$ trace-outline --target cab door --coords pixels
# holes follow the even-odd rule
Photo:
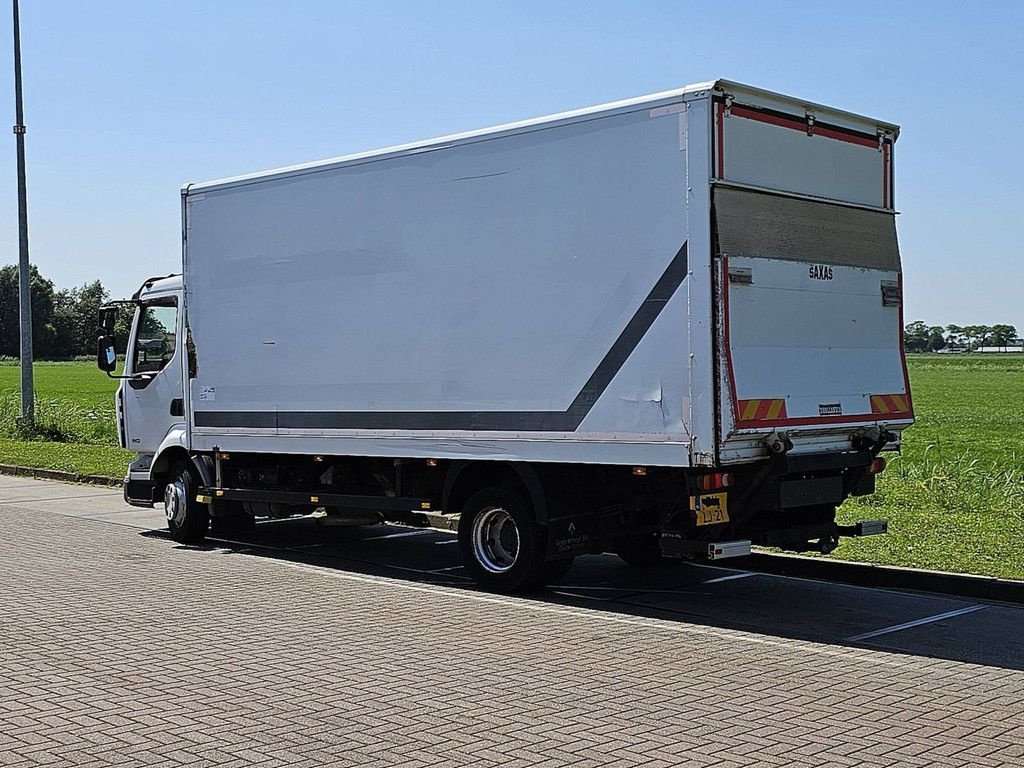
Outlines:
[[[179,345],[181,319],[176,296],[147,298],[137,309],[126,362],[126,376],[122,389],[126,442],[127,449],[144,454],[154,454],[171,428],[184,422],[183,410],[182,355]]]

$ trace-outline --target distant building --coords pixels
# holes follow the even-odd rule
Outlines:
[[[1024,346],[1007,346],[1003,347],[989,346],[984,346],[973,350],[974,352],[985,353],[1024,353]]]

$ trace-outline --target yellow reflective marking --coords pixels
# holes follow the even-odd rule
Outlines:
[[[748,421],[753,419],[756,414],[760,400],[747,400],[745,405],[741,417],[743,421]]]
[[[772,400],[767,412],[766,419],[774,419],[778,418],[781,412],[784,400],[779,399]]]

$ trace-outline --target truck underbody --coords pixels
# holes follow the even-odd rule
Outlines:
[[[182,541],[199,541],[206,535],[211,519],[227,531],[232,526],[250,527],[256,519],[316,514],[326,523],[431,525],[428,513],[444,513],[472,519],[480,514],[479,496],[500,495],[507,506],[520,506],[524,518],[516,521],[515,541],[506,545],[512,561],[525,544],[536,548],[537,567],[521,577],[510,578],[503,572],[482,575],[488,587],[507,591],[536,585],[567,568],[577,555],[615,552],[634,565],[651,565],[665,558],[718,559],[749,554],[752,543],[795,551],[831,552],[842,537],[885,533],[885,521],[868,521],[846,526],[836,524],[836,508],[846,497],[874,493],[876,475],[885,465],[877,456],[886,443],[884,436],[847,452],[793,455],[779,452],[766,460],[728,467],[726,472],[683,468],[479,461],[225,453],[185,457],[152,480],[127,480],[124,495],[129,503],[146,506],[163,502],[174,537]],[[466,548],[501,540],[499,532],[473,534],[472,526],[466,525]],[[174,497],[176,467],[187,464],[186,496]],[[175,516],[189,517],[189,526],[174,526]],[[521,529],[533,522],[529,536]]]

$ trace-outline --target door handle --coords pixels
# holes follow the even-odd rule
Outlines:
[[[183,398],[175,398],[170,401],[170,407],[169,411],[171,416],[179,417],[184,416]]]

